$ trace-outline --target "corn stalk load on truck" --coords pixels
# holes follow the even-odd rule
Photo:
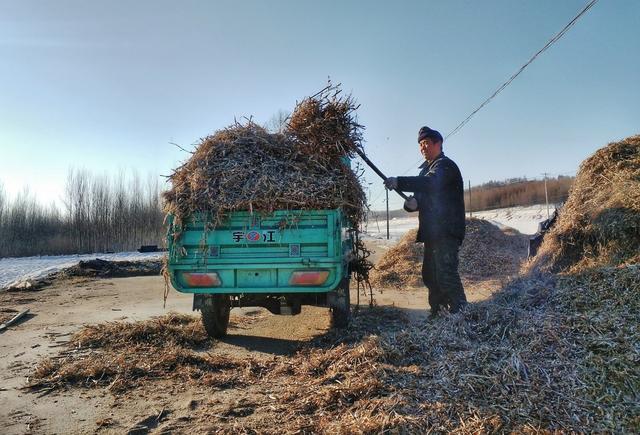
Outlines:
[[[264,307],[274,314],[295,315],[300,313],[302,305],[330,307],[333,326],[346,328],[350,319],[349,281],[350,277],[349,263],[353,255],[355,230],[340,209],[321,210],[277,211],[264,215],[242,211],[228,213],[223,222],[213,227],[208,213],[198,213],[179,223],[169,215],[168,248],[168,272],[171,284],[178,292],[193,293],[193,310],[200,310],[205,329],[210,336],[219,338],[226,335],[231,307]]]

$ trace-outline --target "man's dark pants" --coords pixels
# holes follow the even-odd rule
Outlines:
[[[423,282],[429,288],[429,304],[432,310],[432,314],[436,314],[442,308],[447,308],[452,312],[458,312],[467,302],[461,280],[458,271],[458,266],[459,240],[447,237],[425,243],[424,255],[422,271]]]

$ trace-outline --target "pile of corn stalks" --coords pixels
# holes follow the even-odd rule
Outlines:
[[[360,182],[360,175],[352,170],[346,159],[355,156],[355,149],[362,146],[362,126],[358,124],[355,116],[356,104],[350,96],[341,97],[339,86],[329,86],[317,94],[301,101],[294,110],[283,132],[273,133],[249,120],[243,124],[237,123],[203,139],[187,161],[170,175],[171,189],[164,194],[165,210],[179,222],[195,212],[208,212],[214,228],[228,213],[240,210],[263,213],[270,213],[276,210],[302,210],[342,208],[356,229],[363,219],[366,207],[366,198]]]
[[[499,228],[487,221],[478,219],[466,219],[466,236],[460,248],[459,259],[459,270],[461,277],[469,281],[475,281],[496,278],[502,279],[518,273],[521,263],[526,256],[527,250],[528,237],[513,230],[504,230]],[[381,257],[371,275],[371,282],[374,286],[383,287],[392,287],[401,289],[411,287],[423,287],[421,272],[424,248],[422,243],[416,243],[417,230],[410,230],[401,240]]]
[[[570,192],[569,198],[562,209],[557,222],[546,236],[535,259],[529,266],[529,270],[572,271],[579,272],[586,269],[599,266],[615,266],[626,262],[630,264],[640,262],[640,134],[606,146],[600,149],[582,163]]]

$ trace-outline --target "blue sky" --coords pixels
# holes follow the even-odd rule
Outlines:
[[[416,140],[418,128],[425,124],[446,134],[562,27],[586,4],[586,0],[476,1],[244,1],[16,1],[0,1],[0,181],[11,195],[27,186],[43,201],[57,200],[62,193],[68,167],[85,168],[97,174],[136,169],[140,173],[167,174],[187,155],[168,143],[175,142],[185,146],[245,115],[266,123],[279,109],[291,110],[297,100],[322,88],[329,75],[360,102],[359,119],[365,126],[366,152],[389,175],[412,174],[419,158]],[[445,143],[445,152],[459,164],[465,179],[475,185],[492,179],[574,173],[581,161],[604,144],[640,132],[640,2],[636,0],[601,0],[555,45],[545,53],[461,131]],[[368,171],[374,210],[383,207],[382,182]],[[402,202],[392,194],[391,207],[398,207]]]

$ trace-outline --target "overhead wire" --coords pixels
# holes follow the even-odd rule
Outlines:
[[[585,6],[570,22],[566,24],[562,30],[555,35],[522,66],[506,81],[502,84],[486,99],[449,133],[446,135],[445,139],[450,137],[455,134],[467,124],[473,116],[485,106],[510,84],[540,55],[566,34],[571,27],[600,0],[590,0]]]
[[[470,121],[472,117],[482,109],[517,78],[534,60],[547,50],[567,33],[570,28],[574,26],[576,22],[594,6],[600,0],[590,0],[574,17],[539,50],[513,74],[503,83],[487,98],[450,132],[445,136],[445,140],[457,133]],[[418,165],[422,164],[424,160],[420,159],[409,168],[401,174],[404,175]]]

